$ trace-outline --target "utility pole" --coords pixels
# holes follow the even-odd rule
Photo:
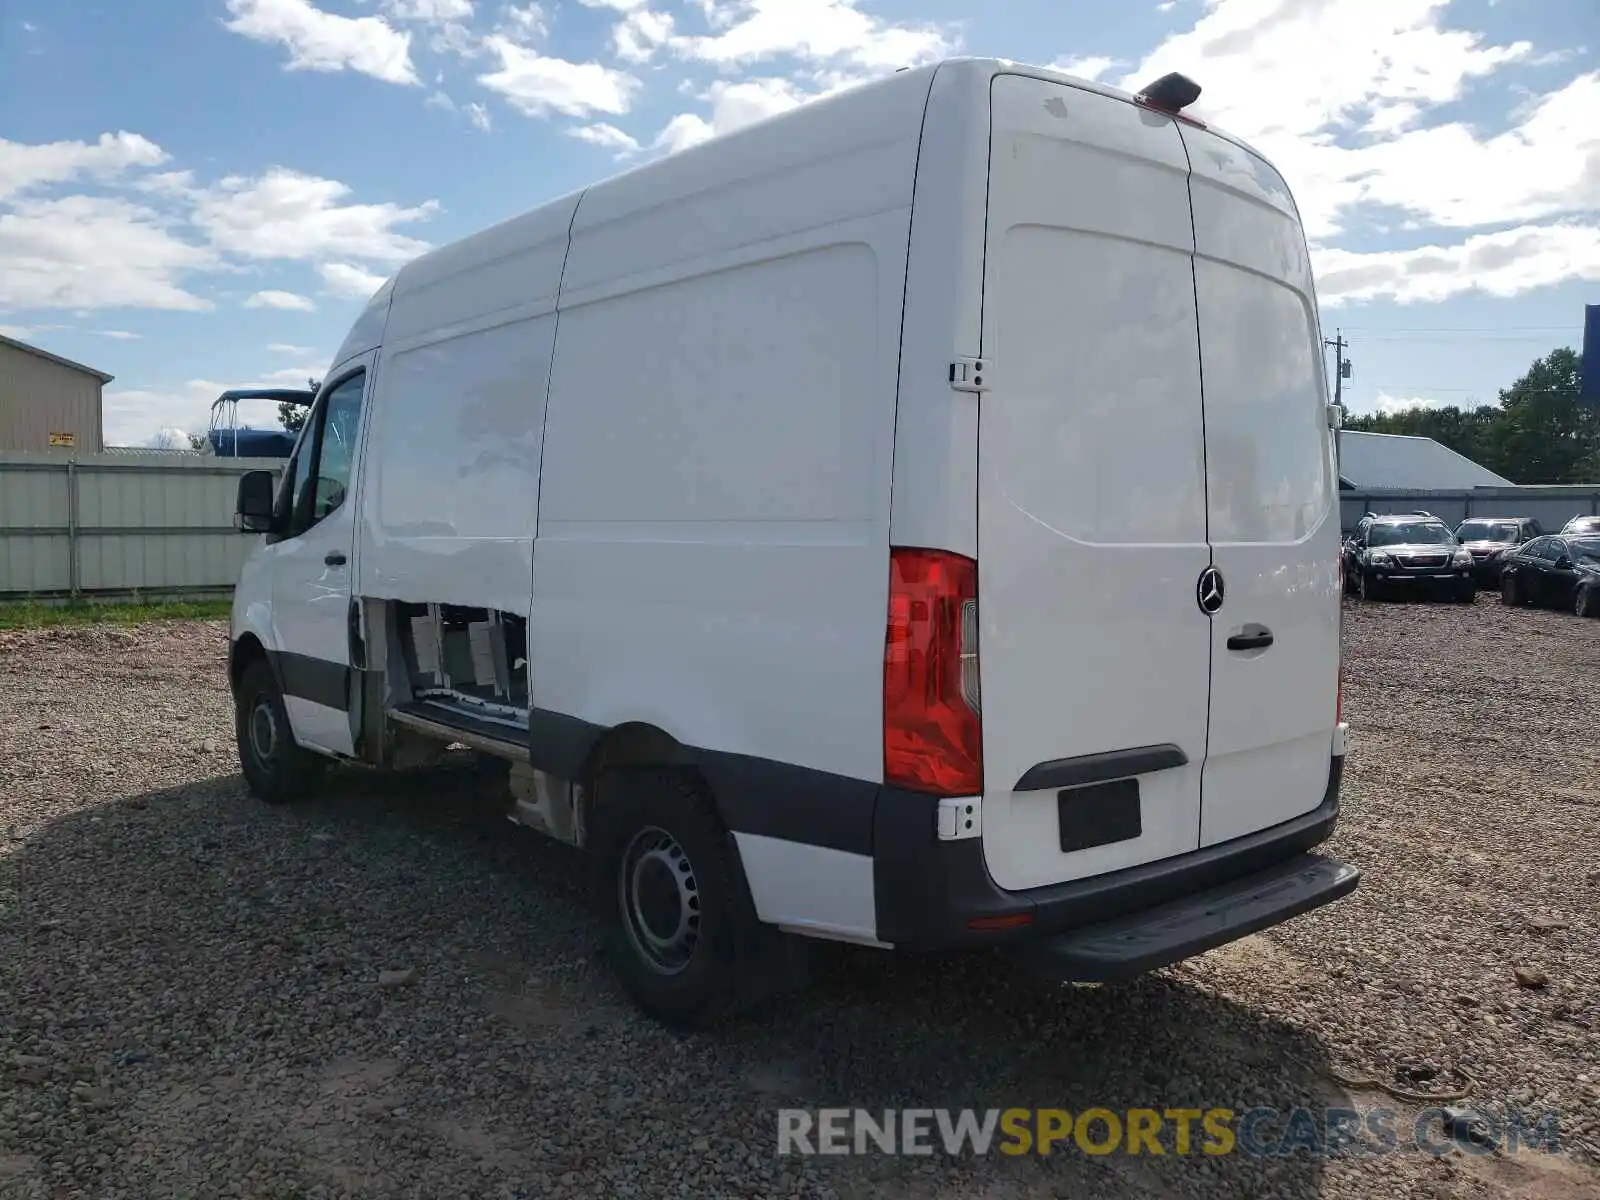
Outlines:
[[[1336,339],[1332,340],[1323,339],[1325,346],[1334,348],[1336,352],[1335,397],[1335,404],[1342,409],[1342,381],[1350,377],[1350,364],[1344,356],[1344,351],[1348,344],[1342,337],[1342,331],[1336,330]]]
[[[1344,422],[1344,407],[1342,401],[1342,382],[1351,377],[1351,363],[1344,355],[1348,344],[1342,337],[1342,331],[1336,329],[1336,338],[1332,340],[1324,339],[1324,346],[1336,349],[1335,384],[1335,404],[1339,411],[1339,427],[1336,431],[1335,447],[1336,451],[1336,473],[1340,468],[1340,447],[1342,427]]]

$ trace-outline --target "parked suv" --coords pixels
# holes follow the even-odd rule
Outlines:
[[[1429,514],[1366,515],[1346,545],[1346,587],[1357,592],[1364,600],[1377,600],[1388,594],[1421,593],[1441,594],[1468,604],[1476,598],[1473,555],[1459,543],[1445,522]]]
[[[1572,517],[1561,529],[1560,534],[1565,536],[1578,535],[1600,535],[1600,515],[1580,515]]]
[[[1578,535],[1555,535],[1537,538],[1506,557],[1500,583],[1502,603],[1509,606],[1534,605],[1570,608],[1579,616],[1600,617],[1600,533]]]
[[[1473,517],[1462,522],[1454,532],[1454,536],[1473,555],[1474,575],[1478,583],[1492,586],[1498,582],[1501,566],[1505,555],[1534,538],[1541,535],[1543,531],[1538,521],[1527,517]]]

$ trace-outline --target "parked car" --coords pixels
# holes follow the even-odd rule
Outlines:
[[[906,70],[594,184],[415,258],[374,293],[333,359],[279,485],[265,471],[240,477],[237,525],[258,536],[234,592],[230,671],[243,776],[263,800],[294,801],[330,760],[398,766],[461,744],[503,759],[515,819],[589,853],[605,953],[630,996],[661,1020],[696,1025],[792,980],[808,936],[902,951],[1002,948],[1054,979],[1103,980],[1141,973],[1294,918],[1357,887],[1360,869],[1311,850],[1333,832],[1347,735],[1339,704],[1338,479],[1305,239],[1287,186],[1265,159],[1176,112],[1198,89],[1171,75],[1137,98],[1011,62],[967,59]]]
[[[1570,608],[1579,616],[1600,617],[1600,533],[1592,535],[1551,535],[1534,539],[1505,558],[1500,583],[1502,603],[1509,606],[1528,605]]]
[[[1472,554],[1456,540],[1446,523],[1430,515],[1396,514],[1365,516],[1346,545],[1346,587],[1367,600],[1376,600],[1391,594],[1441,594],[1463,603],[1472,603],[1477,591]]]
[[[1600,534],[1600,515],[1579,515],[1570,519],[1559,532],[1563,535],[1588,534]]]
[[[1504,555],[1543,533],[1538,520],[1526,517],[1473,517],[1462,522],[1454,532],[1454,536],[1472,555],[1474,562],[1474,576],[1480,584],[1493,585],[1498,582],[1501,563]]]
[[[1357,591],[1356,577],[1360,549],[1362,545],[1365,531],[1372,522],[1380,519],[1380,514],[1369,511],[1360,518],[1351,532],[1343,540],[1341,550],[1344,569],[1345,589],[1347,593]],[[1432,519],[1435,515],[1425,510],[1418,509],[1406,514],[1387,514],[1391,516],[1419,517]]]

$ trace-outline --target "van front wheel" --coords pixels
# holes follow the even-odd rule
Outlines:
[[[671,1027],[699,1029],[748,1006],[772,991],[774,957],[783,958],[785,936],[757,921],[729,833],[722,828],[707,797],[688,773],[666,769],[625,769],[606,774],[601,781],[593,830],[593,895],[602,923],[606,958],[627,994],[645,1013]]]
[[[267,661],[257,659],[245,668],[236,692],[236,737],[242,772],[251,791],[262,800],[276,804],[301,798],[315,785],[327,760],[299,746],[294,740],[281,692]]]

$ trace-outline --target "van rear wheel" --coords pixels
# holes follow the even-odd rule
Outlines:
[[[282,695],[268,662],[259,659],[246,666],[235,694],[236,736],[242,772],[251,791],[265,802],[279,804],[302,798],[316,785],[328,761],[295,743]]]
[[[702,1028],[749,1007],[793,981],[782,968],[795,962],[794,939],[758,922],[732,841],[694,776],[679,770],[651,768],[610,771],[601,780],[591,845],[593,898],[601,918],[606,958],[629,997],[647,1014],[672,1028]]]

